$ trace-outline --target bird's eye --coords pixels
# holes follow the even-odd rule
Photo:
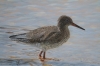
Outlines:
[[[66,19],[67,22],[69,22],[69,19]]]

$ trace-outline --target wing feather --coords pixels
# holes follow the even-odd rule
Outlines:
[[[47,26],[49,27],[44,27],[33,30],[27,33],[26,33],[15,35],[10,36],[10,38],[16,41],[25,42],[25,43],[28,42],[34,43],[35,42],[39,42],[39,43],[43,42],[47,41],[46,42],[51,40],[52,38],[58,35],[59,31],[57,27],[55,26]],[[54,39],[55,39],[56,38],[54,38]]]

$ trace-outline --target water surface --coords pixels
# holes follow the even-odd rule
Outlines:
[[[14,65],[34,66],[100,66],[100,1],[98,0],[41,0],[43,1],[37,0],[0,0],[0,65],[5,65],[9,66]],[[24,44],[15,42],[10,40],[9,37],[10,35],[24,33],[24,32],[28,32],[30,30],[44,26],[55,25],[57,24],[57,19],[62,15],[67,15],[71,17],[75,23],[85,28],[86,30],[84,31],[72,26],[69,27],[71,35],[69,41],[64,44],[61,46],[57,48],[53,49],[47,51],[47,57],[56,58],[61,60],[59,61],[55,61],[53,60],[42,62],[38,59],[38,56],[37,56],[40,51],[41,50],[33,46],[25,45]]]

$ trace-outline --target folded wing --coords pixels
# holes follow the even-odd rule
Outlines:
[[[13,35],[8,38],[10,38],[15,41],[16,41],[27,43],[31,43],[29,42],[34,43],[36,42],[39,43],[46,41],[51,39],[49,38],[52,38],[54,34],[55,36],[58,30],[59,31],[57,27],[55,26],[47,26],[49,27],[44,27],[33,30],[27,33],[19,34],[17,35]],[[52,28],[53,28],[53,29],[52,30]]]

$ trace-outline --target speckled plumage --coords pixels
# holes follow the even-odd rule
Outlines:
[[[12,40],[25,43],[33,45],[38,47],[39,49],[39,47],[43,49],[44,50],[45,48],[45,52],[47,49],[55,48],[57,44],[57,47],[61,45],[68,40],[68,39],[70,35],[68,34],[70,34],[69,31],[66,31],[67,30],[68,30],[65,26],[65,31],[64,30],[62,34],[57,26],[47,26],[49,27],[44,27],[33,30],[29,31],[31,32],[21,34],[15,35],[10,36],[11,39],[12,37]],[[43,47],[43,48],[41,47],[42,45]],[[40,45],[37,45],[38,44]]]
[[[35,46],[36,46],[42,49],[41,54],[40,52],[40,57],[43,51],[44,53],[45,54],[45,51],[49,49],[58,47],[64,43],[69,39],[70,35],[70,33],[68,27],[70,25],[72,25],[82,29],[85,30],[85,29],[79,26],[74,23],[73,23],[72,19],[68,16],[62,15],[58,20],[58,25],[56,26],[50,26],[38,28],[27,33],[20,34],[18,35],[14,35],[10,36],[11,39],[17,41],[21,42]],[[45,59],[45,55],[44,56]]]

